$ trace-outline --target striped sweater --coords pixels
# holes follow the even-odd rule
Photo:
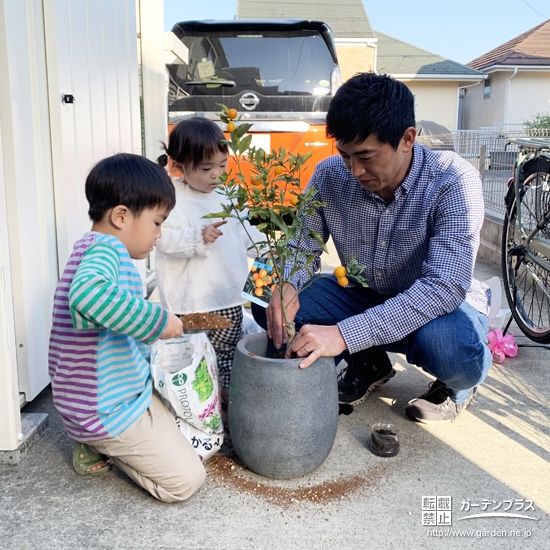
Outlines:
[[[54,301],[53,322],[49,346],[49,373],[51,378],[54,403],[61,415],[69,436],[78,441],[92,441],[115,437],[131,426],[150,405],[152,392],[152,381],[149,362],[149,345],[161,336],[168,323],[168,312],[160,306],[143,300],[141,279],[124,245],[114,236],[90,232],[76,243],[57,287]]]

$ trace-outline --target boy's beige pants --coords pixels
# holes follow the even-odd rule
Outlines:
[[[205,471],[200,458],[190,443],[180,431],[173,417],[154,391],[151,405],[135,423],[115,438],[89,442],[89,446],[101,453],[111,457],[111,462],[116,465],[138,484],[158,499],[165,502],[173,502],[185,500],[195,493],[205,480]]]

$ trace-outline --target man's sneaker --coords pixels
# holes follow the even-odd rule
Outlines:
[[[392,378],[396,373],[392,366],[387,353],[379,350],[368,349],[364,351],[352,354],[346,359],[348,366],[339,373],[338,391],[340,404],[346,404],[354,406],[363,403],[372,392]]]
[[[413,420],[422,423],[434,423],[454,420],[472,401],[477,393],[477,386],[470,390],[468,397],[465,402],[458,404],[452,401],[449,395],[447,386],[437,379],[431,383],[427,391],[421,396],[410,401],[405,408],[405,412],[408,417]]]

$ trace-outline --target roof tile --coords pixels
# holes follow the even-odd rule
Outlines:
[[[538,66],[550,65],[550,19],[516,37],[468,63],[467,66],[476,69],[485,69],[497,65],[531,65]]]

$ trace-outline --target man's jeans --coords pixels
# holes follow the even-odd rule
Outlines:
[[[405,354],[408,362],[421,368],[447,385],[451,399],[457,403],[463,403],[467,398],[470,390],[481,383],[487,374],[492,362],[491,354],[487,346],[488,318],[470,305],[464,302],[454,311],[433,320],[401,340],[376,348],[386,351]],[[363,312],[368,309],[384,302],[387,298],[370,289],[361,287],[351,288],[341,288],[334,277],[319,277],[299,294],[300,307],[295,320],[298,329],[305,324],[335,325],[340,321]],[[262,327],[266,328],[266,320],[265,309],[252,303],[252,312],[255,319]],[[346,356],[347,352],[336,361]]]

